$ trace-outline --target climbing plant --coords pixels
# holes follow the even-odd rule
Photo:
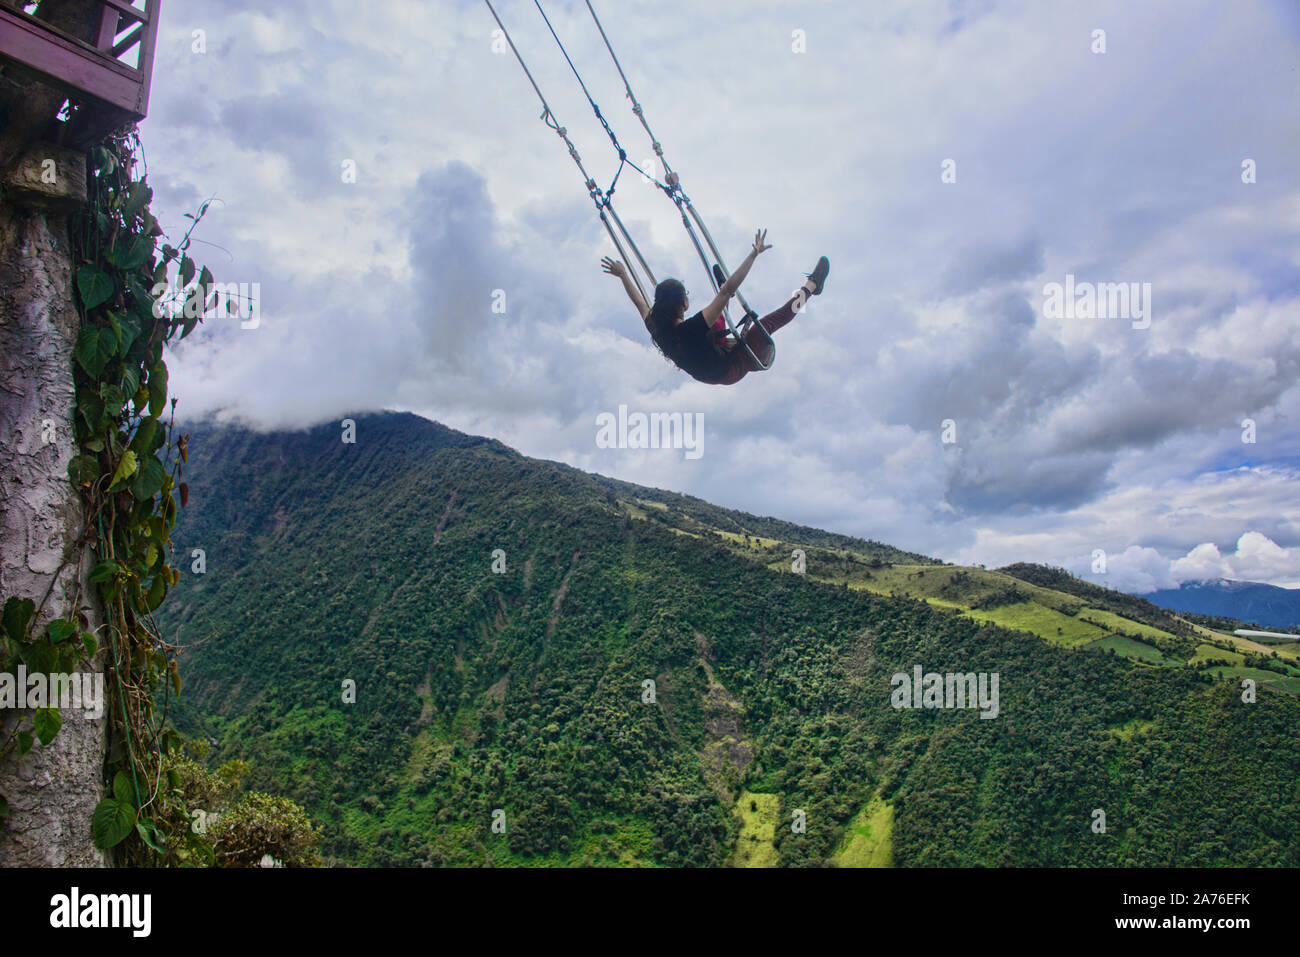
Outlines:
[[[157,245],[164,232],[148,208],[153,192],[137,168],[138,142],[133,135],[118,137],[91,149],[87,207],[72,224],[76,295],[82,322],[75,349],[76,435],[81,451],[69,464],[69,476],[87,501],[87,529],[99,560],[88,579],[99,588],[108,642],[106,669],[111,735],[106,774],[113,792],[95,808],[92,826],[97,846],[118,847],[123,858],[211,853],[205,842],[191,830],[188,812],[165,771],[164,755],[181,740],[165,723],[166,694],[182,687],[174,648],[163,641],[151,616],[180,576],[171,563],[171,531],[189,496],[182,469],[187,456],[186,437],[174,434],[175,399],[168,400],[164,346],[174,338],[188,336],[206,309],[205,292],[213,286],[208,269],[198,269],[189,252],[192,231],[208,208],[201,205],[179,243]],[[162,714],[155,720],[156,688],[166,677]],[[186,302],[182,310],[170,308],[177,296]]]
[[[119,863],[213,863],[213,848],[193,825],[176,761],[183,741],[166,723],[168,696],[181,690],[175,647],[163,640],[151,615],[179,579],[170,535],[189,494],[183,475],[188,443],[174,425],[175,398],[169,399],[164,347],[175,338],[185,338],[211,309],[212,275],[190,256],[191,233],[208,208],[202,204],[177,245],[171,245],[149,209],[152,192],[141,169],[139,142],[132,132],[111,137],[88,152],[87,204],[70,222],[75,302],[80,322],[74,353],[75,412],[72,421],[77,450],[67,473],[85,503],[85,538],[65,551],[65,562],[38,605],[31,597],[9,596],[3,603],[0,667],[10,673],[19,665],[43,675],[73,672],[83,659],[94,659],[103,645],[109,741],[103,784],[110,793],[95,809],[92,821],[93,843],[114,853]],[[0,740],[0,758],[52,742],[63,724],[57,700],[8,725]],[[80,562],[84,546],[92,549],[96,561],[87,578],[94,594],[82,595],[80,574],[66,612],[40,627],[44,606],[69,563]],[[103,609],[103,625],[91,625],[93,604]],[[0,819],[8,811],[0,796]]]

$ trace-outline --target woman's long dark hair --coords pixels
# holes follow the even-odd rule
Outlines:
[[[674,361],[673,356],[676,351],[676,337],[672,328],[686,298],[686,291],[683,283],[674,278],[666,278],[655,286],[654,301],[649,313],[648,322],[652,340],[660,352],[670,361]]]

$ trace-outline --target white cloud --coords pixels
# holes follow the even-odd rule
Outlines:
[[[1235,577],[1231,573],[1230,566],[1214,543],[1202,543],[1191,550],[1187,555],[1172,562],[1169,569],[1171,575],[1177,583],[1204,581]]]
[[[1141,594],[1160,589],[1175,588],[1184,583],[1216,580],[1261,581],[1288,587],[1300,587],[1300,549],[1283,548],[1260,532],[1250,531],[1240,536],[1233,550],[1224,555],[1213,542],[1203,542],[1190,549],[1185,555],[1171,560],[1152,547],[1130,546],[1121,553],[1107,557],[1105,573],[1094,572],[1095,564],[1091,559],[1079,558],[1070,569],[1083,577],[1123,590]]]
[[[694,384],[656,355],[618,285],[597,267],[608,247],[578,176],[511,55],[491,52],[492,18],[480,3],[382,3],[358,18],[354,3],[266,4],[215,0],[163,20],[149,118],[142,127],[160,219],[175,231],[201,198],[219,197],[197,234],[217,280],[261,281],[268,320],[252,332],[206,324],[175,352],[172,382],[183,415],[217,411],[268,427],[294,425],[368,408],[403,408],[510,443],[522,452],[956,560],[993,565],[1024,559],[1071,566],[1101,547],[1128,582],[1158,582],[1203,566],[1268,580],[1300,580],[1295,460],[1300,423],[1300,179],[1289,85],[1300,37],[1284,8],[1196,1],[980,4],[716,2],[665,16],[662,2],[598,5],[654,130],[733,266],[760,224],[776,247],[758,262],[744,290],[760,311],[779,304],[822,252],[833,260],[826,294],[777,336],[777,366],[728,389]],[[521,3],[501,13],[592,175],[606,185],[618,163],[536,11]],[[619,407],[706,412],[705,459],[595,449],[593,415]],[[699,301],[707,283],[671,204],[626,170],[616,200],[660,276],[679,274]],[[1119,320],[1044,320],[1041,288],[1070,272],[1084,280],[1151,282],[1156,313],[1148,331]],[[558,30],[634,160],[649,148],[582,4],[551,10]],[[1107,24],[1110,53],[1089,53],[1091,29]],[[957,446],[939,444],[943,418],[958,422]],[[189,52],[194,27],[207,30],[208,54]],[[1259,182],[1240,182],[1242,158],[1257,160]],[[789,51],[794,27],[807,31],[807,54]],[[956,159],[957,183],[940,182],[940,162]],[[506,315],[487,308],[496,288],[508,293]],[[1257,421],[1257,443],[1241,442],[1245,417]],[[354,159],[358,181],[343,183],[339,164]],[[1215,541],[1227,555],[1195,551]]]
[[[1283,548],[1262,534],[1253,531],[1242,535],[1238,541],[1235,554],[1228,556],[1227,564],[1231,572],[1230,577],[1241,580],[1270,581],[1300,578],[1300,549]]]
[[[1137,593],[1145,593],[1161,588],[1177,587],[1170,574],[1170,562],[1152,547],[1131,546],[1121,553],[1108,559],[1107,573],[1103,576],[1091,575],[1094,580],[1101,579],[1110,587]]]

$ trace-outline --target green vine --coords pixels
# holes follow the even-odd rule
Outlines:
[[[188,438],[174,434],[175,398],[168,402],[164,346],[174,338],[188,336],[205,311],[212,278],[206,267],[199,270],[189,253],[192,232],[208,209],[203,203],[178,246],[156,245],[164,232],[148,208],[153,195],[144,175],[136,178],[138,142],[132,134],[91,149],[86,211],[71,224],[77,297],[82,323],[75,350],[76,436],[82,452],[69,464],[69,478],[81,489],[99,562],[88,578],[98,586],[109,640],[106,666],[111,734],[105,779],[111,779],[112,794],[96,807],[92,823],[94,842],[102,848],[118,847],[120,858],[147,862],[156,855],[210,856],[210,847],[192,831],[190,817],[164,760],[169,749],[180,747],[181,737],[165,725],[168,694],[181,688],[175,648],[162,640],[152,615],[181,574],[171,563],[171,532],[189,491],[182,479]],[[186,305],[181,311],[166,308],[171,299],[159,293],[175,288]],[[162,716],[155,719],[156,690],[165,677],[170,679],[163,693]]]
[[[39,604],[27,597],[8,597],[0,613],[0,671],[8,673],[21,665],[41,675],[70,674],[102,653],[109,741],[101,784],[109,793],[92,812],[91,835],[96,846],[111,851],[117,863],[174,866],[319,866],[320,833],[300,807],[285,798],[238,789],[245,764],[229,761],[213,774],[196,762],[206,757],[206,742],[186,742],[167,722],[168,702],[181,688],[176,646],[165,642],[152,615],[179,580],[171,535],[189,494],[183,475],[189,436],[177,434],[163,353],[168,342],[187,337],[205,316],[238,311],[238,304],[218,294],[211,273],[190,256],[191,235],[209,207],[202,203],[180,241],[173,247],[148,208],[153,194],[138,166],[139,139],[131,132],[114,135],[88,152],[87,206],[70,221],[74,300],[80,320],[73,361],[75,391],[74,430],[78,453],[68,464],[68,477],[85,502],[85,537],[67,545],[64,561]],[[0,758],[54,741],[64,721],[56,703],[27,712],[11,703],[18,720],[10,720],[0,686]],[[68,613],[38,628],[55,584],[89,547],[97,560],[85,579],[96,594],[83,596],[78,574]],[[103,610],[103,624],[91,626],[95,606]],[[0,795],[0,828],[9,811]]]
[[[119,863],[211,863],[212,846],[195,832],[169,752],[180,750],[182,738],[166,724],[167,697],[181,688],[175,648],[163,640],[152,615],[181,574],[171,563],[171,531],[189,493],[182,478],[188,438],[174,434],[175,398],[168,402],[164,346],[188,335],[207,310],[212,277],[189,256],[190,234],[208,208],[205,202],[177,246],[157,243],[165,234],[149,210],[152,191],[137,170],[138,139],[129,132],[90,149],[87,176],[88,204],[70,221],[76,307],[81,321],[74,354],[74,431],[79,453],[70,461],[67,474],[85,502],[85,539],[67,550],[65,563],[50,585],[90,546],[98,559],[88,577],[103,610],[104,624],[93,630],[78,576],[71,614],[53,620],[38,634],[31,634],[50,592],[37,604],[29,598],[10,597],[4,602],[0,660],[6,672],[20,664],[44,674],[73,672],[83,659],[93,659],[106,636],[104,678],[110,742],[103,783],[112,793],[98,804],[91,819],[94,844],[114,851]],[[30,727],[17,720],[0,739],[0,756],[52,742],[63,722],[58,706],[34,710]],[[154,713],[163,679],[161,714]]]

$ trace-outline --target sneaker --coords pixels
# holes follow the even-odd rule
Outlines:
[[[823,290],[824,284],[829,272],[829,261],[827,257],[821,256],[811,274],[806,274],[809,279],[813,280],[815,287],[811,295],[819,295]]]

